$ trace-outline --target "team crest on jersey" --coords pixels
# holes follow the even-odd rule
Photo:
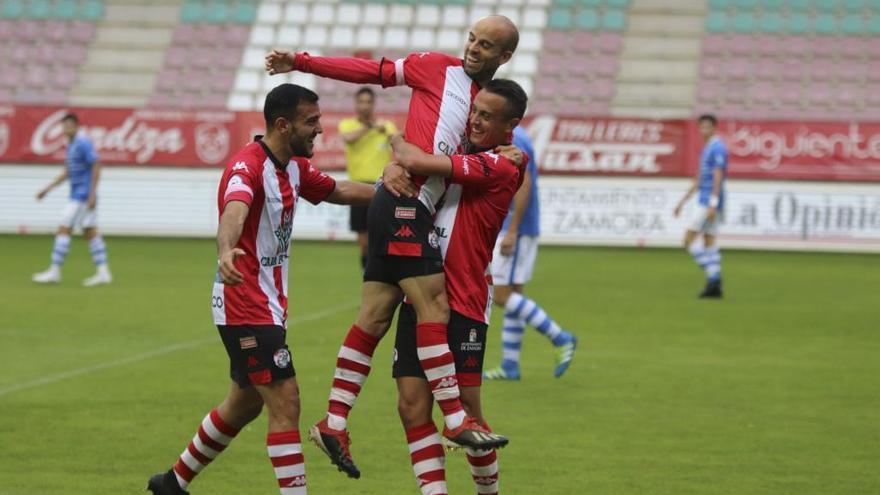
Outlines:
[[[468,352],[478,351],[482,350],[482,343],[478,341],[478,332],[476,328],[470,328],[468,336],[468,342],[463,342],[460,347],[462,351],[470,351]]]
[[[288,252],[292,230],[293,210],[288,211],[283,211],[281,217],[281,223],[274,233],[279,243],[275,254],[283,254]]]
[[[477,331],[475,328],[471,328],[469,334],[469,342],[473,343],[477,342]]]
[[[431,230],[428,234],[428,241],[431,247],[435,249],[438,249],[440,245],[439,237],[435,231]]]
[[[276,350],[273,356],[273,360],[277,368],[285,368],[289,365],[291,361],[291,357],[289,351],[284,348]]]

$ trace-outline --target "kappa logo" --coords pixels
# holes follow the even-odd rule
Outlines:
[[[259,366],[259,362],[255,357],[251,356],[248,357],[247,365],[250,369],[254,367]]]
[[[240,170],[249,171],[249,170],[247,166],[244,161],[237,161],[232,168],[232,171],[236,171]]]
[[[484,476],[480,477],[474,476],[473,479],[476,485],[487,486],[493,485],[497,482],[496,478],[488,476]]]
[[[306,479],[304,475],[300,475],[293,478],[286,484],[286,487],[302,487],[306,486]]]
[[[463,368],[467,368],[471,369],[480,367],[479,366],[479,360],[474,356],[469,356],[464,362],[462,365]]]
[[[437,385],[437,388],[449,388],[454,387],[458,385],[457,379],[453,376],[444,377]]]
[[[398,219],[416,219],[416,207],[396,207],[395,210],[394,217]]]
[[[400,238],[409,238],[416,237],[412,230],[408,225],[402,225],[393,236]]]

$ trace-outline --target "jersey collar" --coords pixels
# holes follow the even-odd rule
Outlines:
[[[254,141],[260,144],[260,145],[266,154],[268,158],[272,161],[276,168],[282,169],[282,170],[286,169],[287,164],[281,164],[280,162],[274,155],[266,144],[262,141],[263,135],[254,135]]]

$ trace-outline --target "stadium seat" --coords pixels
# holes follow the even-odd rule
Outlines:
[[[775,80],[779,74],[778,71],[779,67],[775,60],[764,58],[760,58],[754,66],[754,75],[761,80]]]
[[[755,31],[757,27],[756,19],[752,13],[743,12],[736,15],[732,21],[732,26],[734,31],[742,33],[751,33]]]
[[[526,28],[543,29],[547,23],[547,14],[545,9],[539,8],[526,8],[523,13],[523,18],[522,27]],[[443,22],[447,22],[445,18]]]
[[[28,18],[41,20],[50,18],[51,10],[51,5],[48,0],[31,0],[27,6],[26,14]]]
[[[284,24],[305,25],[309,23],[309,9],[307,4],[299,3],[289,3],[284,10]]]
[[[314,3],[309,15],[309,21],[313,24],[324,25],[329,26],[334,24],[336,20],[336,12],[334,6],[335,5],[323,3]]]
[[[705,27],[708,32],[723,32],[727,31],[729,24],[729,18],[726,13],[712,10],[706,18]]]
[[[616,33],[603,32],[599,35],[598,42],[600,50],[604,53],[615,54],[620,52],[622,48],[622,38],[620,34]]]
[[[836,41],[834,38],[826,37],[818,37],[811,39],[808,43],[808,47],[807,49],[812,56],[818,58],[827,57],[831,57],[837,53]]]
[[[737,34],[730,39],[729,46],[729,50],[733,55],[743,56],[751,54],[756,48],[755,38],[750,35]]]
[[[513,64],[512,69],[514,74],[530,76],[536,72],[538,68],[538,61],[536,55],[529,53],[517,53],[517,55],[509,62]]]
[[[780,65],[780,74],[784,80],[793,81],[799,81],[803,78],[804,70],[804,66],[800,61],[792,60],[785,60]]]
[[[437,48],[442,51],[455,53],[463,47],[465,41],[462,32],[456,29],[442,29],[437,35]]]
[[[842,33],[849,35],[857,35],[864,32],[865,26],[864,17],[857,15],[847,15],[840,21],[840,29]]]
[[[467,10],[464,6],[458,5],[445,5],[443,8],[441,20],[440,22],[443,28],[461,29],[467,26]]]
[[[617,56],[601,56],[596,59],[595,73],[600,77],[612,78],[617,74],[619,67],[619,60]]]
[[[804,12],[809,11],[812,7],[812,0],[787,0],[787,5],[788,9],[792,12]]]
[[[396,49],[409,46],[409,34],[407,28],[393,27],[385,30],[384,32],[382,46],[386,48]]]
[[[540,73],[547,74],[558,74],[567,70],[566,63],[566,59],[564,56],[555,54],[544,54],[541,58],[539,63],[540,69]]]
[[[769,12],[777,12],[781,10],[786,4],[786,0],[763,0],[761,3],[762,10],[765,14]]]
[[[401,5],[395,4],[390,7],[389,17],[388,22],[394,25],[411,26],[414,19],[414,10],[412,6],[408,5]]]
[[[58,0],[55,4],[52,14],[54,17],[60,20],[72,20],[76,18],[77,14],[77,3],[73,0]]]
[[[832,80],[835,74],[835,64],[826,60],[818,59],[811,62],[807,68],[811,82],[826,82]]]
[[[700,66],[700,74],[703,78],[711,80],[714,79],[720,79],[722,74],[722,61],[715,59],[703,59]]]
[[[10,19],[18,19],[25,16],[25,4],[20,0],[4,0],[1,13],[0,14],[3,18]]]
[[[520,32],[520,38],[518,48],[520,50],[530,52],[536,52],[541,50],[543,44],[541,31],[529,29]],[[461,39],[463,40],[464,36],[462,35]],[[465,31],[459,31],[463,33]]]
[[[330,33],[330,46],[339,48],[340,47],[350,47],[355,45],[355,32],[353,27],[349,26],[334,26]]]
[[[843,0],[842,3],[844,9],[850,12],[862,12],[865,7],[865,0]]]
[[[284,25],[279,29],[276,41],[277,46],[293,48],[300,45],[302,42],[302,32],[300,26],[290,26]]]
[[[548,52],[563,52],[568,50],[569,44],[568,33],[555,31],[545,31],[544,38],[544,46]]]
[[[817,33],[825,35],[834,34],[837,30],[837,20],[833,15],[827,14],[823,14],[816,17],[814,21],[814,28]]]
[[[815,0],[815,5],[816,9],[820,12],[832,13],[836,11],[838,7],[838,0]]]
[[[806,14],[800,13],[796,13],[789,16],[786,21],[786,29],[789,33],[796,34],[803,34],[809,32],[811,29],[811,20]]]
[[[324,26],[315,25],[311,25],[306,27],[303,37],[303,42],[309,46],[323,47],[328,44],[329,38],[328,28]]]
[[[710,56],[717,56],[725,52],[727,47],[727,39],[722,35],[708,34],[703,38],[702,49],[703,53]]]
[[[783,53],[792,57],[803,57],[808,54],[809,46],[808,39],[802,36],[793,36],[789,35],[784,37],[781,45],[782,53]]]
[[[415,13],[415,26],[428,26],[432,27],[437,25],[441,20],[440,9],[438,5],[422,4],[417,6]]]
[[[784,22],[783,18],[778,12],[764,12],[758,21],[758,28],[762,31],[768,33],[778,33],[783,30]]]
[[[548,19],[548,26],[550,29],[561,30],[569,30],[572,26],[572,17],[570,9],[563,9],[557,8],[552,10]]]
[[[274,45],[276,40],[274,27],[267,25],[261,25],[259,24],[252,27],[250,34],[249,43],[252,45],[268,47]]]
[[[410,45],[413,49],[420,50],[431,50],[436,49],[436,38],[434,30],[432,29],[421,27],[423,28],[416,28],[411,30],[410,35]]]
[[[252,24],[256,17],[256,6],[251,3],[244,2],[242,3],[237,3],[233,8],[230,15],[230,18],[232,22],[240,24]]]
[[[257,10],[256,17],[257,23],[266,24],[275,24],[282,16],[282,7],[280,4],[272,3],[261,3]]]
[[[591,9],[584,9],[577,12],[574,21],[574,27],[581,30],[589,30],[591,31],[599,29],[599,18],[597,12]]]
[[[584,54],[592,52],[598,44],[598,33],[586,31],[578,31],[569,36],[569,44],[575,53],[584,53]]]
[[[606,30],[619,32],[624,30],[626,25],[626,19],[623,11],[617,10],[606,10],[602,16],[602,28]]]

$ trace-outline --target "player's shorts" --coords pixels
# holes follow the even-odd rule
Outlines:
[[[450,319],[447,327],[448,343],[454,358],[459,386],[472,387],[481,385],[487,330],[486,324],[468,318],[454,311],[450,311]],[[398,316],[392,372],[394,378],[409,376],[413,377],[426,378],[417,354],[416,329],[417,321],[415,311],[411,304],[401,304]]]
[[[351,205],[350,210],[349,224],[351,232],[362,233],[366,233],[368,229],[367,221],[368,205]],[[373,185],[375,183],[369,182],[370,183],[365,182],[367,184]]]
[[[263,385],[295,376],[291,354],[286,343],[286,331],[283,327],[275,325],[216,325],[230,360],[230,376],[241,388],[247,388],[253,385]]]
[[[717,211],[715,218],[711,220],[707,218],[709,207],[702,205],[697,205],[696,209],[688,225],[688,230],[717,237],[723,213],[722,211]]]
[[[72,229],[78,226],[84,229],[93,228],[97,228],[97,208],[93,209],[89,209],[86,201],[70,200],[66,205],[62,213],[62,217],[60,225]]]
[[[364,274],[364,281],[373,281],[394,284],[405,278],[443,273],[443,269],[439,238],[434,229],[432,214],[417,198],[394,198],[385,188],[379,187],[369,207],[367,220],[369,236],[368,258]]]
[[[491,272],[494,285],[506,286],[526,284],[531,279],[538,250],[538,236],[518,236],[514,252],[508,256],[500,254],[500,244],[504,236],[502,232],[496,240],[491,265]]]

